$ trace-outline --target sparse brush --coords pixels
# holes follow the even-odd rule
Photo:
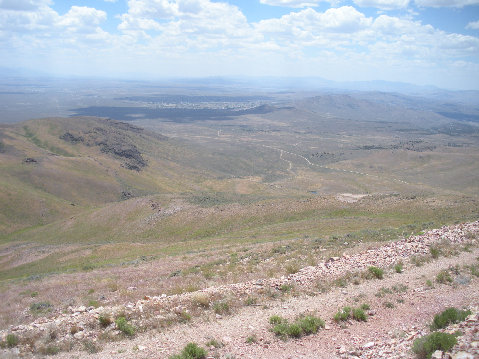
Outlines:
[[[30,311],[34,314],[43,314],[49,312],[53,309],[53,305],[51,303],[47,302],[39,302],[37,303],[32,303],[30,306]]]
[[[370,266],[368,269],[368,272],[375,278],[379,279],[383,279],[383,275],[384,273],[383,269],[374,266]]]
[[[257,338],[255,334],[248,336],[245,342],[248,344],[253,344],[258,342]]]
[[[207,351],[204,349],[200,347],[195,343],[188,343],[184,348],[180,354],[171,356],[170,355],[169,359],[205,359],[207,355]]]
[[[101,315],[100,315],[98,319],[99,319],[99,324],[100,322],[101,327],[105,328],[107,327],[113,323],[112,319],[109,315],[103,314]]]
[[[101,347],[96,343],[90,340],[85,340],[83,343],[84,350],[90,354],[94,354],[99,352],[101,351]]]
[[[257,298],[249,296],[245,301],[244,304],[247,306],[252,306],[257,304]]]
[[[7,334],[6,339],[6,345],[8,348],[12,348],[17,346],[19,342],[19,338],[16,335],[12,334]]]
[[[364,310],[368,310],[370,309],[370,305],[366,303],[362,304],[360,308]]]
[[[432,258],[437,259],[439,257],[440,253],[440,249],[438,247],[434,246],[430,246],[429,249],[430,253]]]
[[[281,285],[279,289],[284,293],[286,293],[290,292],[293,288],[293,286],[289,284],[284,284],[282,285]]]
[[[280,324],[285,321],[285,319],[277,315],[274,315],[269,318],[269,323],[273,325]]]
[[[400,262],[396,263],[394,267],[395,272],[398,273],[402,273],[403,271],[403,264],[400,260]]]
[[[216,341],[218,340],[212,339],[208,341],[205,345],[208,347],[220,348],[224,346],[223,343]]]
[[[352,316],[354,320],[359,321],[367,321],[367,316],[363,309],[361,308],[354,308],[352,311]]]
[[[200,307],[207,308],[210,306],[210,300],[211,302],[210,296],[206,293],[197,293],[193,296],[192,301],[193,303]]]
[[[459,310],[453,307],[451,307],[438,314],[434,317],[433,322],[431,326],[431,330],[435,330],[444,328],[451,324],[460,322],[465,320],[467,316],[471,314],[471,311]]]
[[[215,302],[213,305],[213,309],[216,314],[222,314],[222,315],[226,314],[230,314],[231,311],[229,303],[225,301],[220,301],[222,302]]]
[[[345,306],[347,307],[344,307],[335,314],[333,318],[336,322],[345,321],[349,319],[351,314],[351,307]]]
[[[448,270],[443,270],[439,272],[436,277],[436,282],[443,284],[447,284],[452,282],[453,280]]]
[[[115,323],[118,329],[126,335],[129,336],[133,336],[135,333],[135,328],[129,323],[128,322],[125,317],[121,316],[116,319]]]
[[[324,327],[324,322],[321,318],[310,315],[304,315],[299,317],[292,323],[288,323],[288,321],[278,316],[274,316],[270,318],[270,322],[273,326],[272,330],[274,334],[284,340],[286,340],[288,337],[293,338],[299,338],[303,336],[313,334],[317,332],[320,328]]]
[[[456,336],[446,333],[438,332],[433,333],[419,338],[414,341],[412,350],[416,354],[419,359],[423,359],[430,358],[432,354],[437,350],[440,350],[445,352],[451,349],[457,342]]]

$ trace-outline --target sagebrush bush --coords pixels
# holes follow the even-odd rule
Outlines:
[[[230,308],[229,303],[225,301],[220,301],[222,302],[215,302],[213,305],[214,312],[217,314],[229,314],[230,312]]]
[[[281,317],[277,315],[274,315],[269,318],[269,323],[273,325],[279,324],[283,322],[284,321],[286,320]]]
[[[436,277],[436,282],[443,284],[451,283],[453,280],[448,270],[443,270],[439,272]]]
[[[169,359],[205,359],[207,355],[207,351],[204,349],[200,347],[195,343],[188,343],[180,354],[171,356],[170,357]]]
[[[394,269],[396,273],[402,273],[403,271],[403,263],[401,262],[399,262],[395,264]]]
[[[135,328],[129,323],[128,322],[125,317],[121,316],[116,319],[115,323],[118,329],[119,330],[128,336],[133,336],[135,333]]]
[[[467,311],[459,310],[453,307],[448,308],[441,313],[436,315],[433,320],[433,322],[431,326],[431,330],[435,330],[444,328],[451,324],[460,322],[465,320],[467,316],[471,314],[471,311]]]
[[[439,257],[440,253],[440,249],[438,247],[432,246],[429,248],[430,252],[432,258],[437,259]]]
[[[352,317],[357,321],[367,321],[367,316],[363,309],[361,308],[354,308],[352,312]]]
[[[6,337],[6,343],[7,347],[12,348],[17,346],[19,342],[19,338],[16,335],[12,334],[8,334]]]
[[[101,326],[101,327],[105,328],[112,324],[113,322],[110,316],[104,314],[99,316],[99,322]]]
[[[345,321],[349,319],[351,314],[351,308],[349,307],[344,307],[336,313],[333,318],[336,322]]]
[[[457,342],[456,336],[450,334],[439,332],[435,332],[433,333],[419,338],[414,341],[412,350],[416,354],[419,359],[423,359],[430,358],[432,354],[437,350],[446,351],[450,350]]]
[[[303,336],[313,334],[317,332],[320,328],[324,327],[324,322],[321,318],[311,315],[304,315],[297,317],[293,323],[288,323],[287,320],[276,315],[271,317],[270,317],[269,321],[273,326],[272,330],[274,334],[284,340],[289,337],[294,338],[299,338]]]
[[[373,266],[371,266],[368,268],[368,272],[374,277],[378,279],[383,279],[383,275],[384,273],[383,269]]]

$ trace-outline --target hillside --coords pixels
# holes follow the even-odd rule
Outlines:
[[[0,212],[0,234],[5,234],[29,227],[49,223],[55,220],[109,203],[154,193],[171,193],[186,192],[195,187],[194,183],[208,177],[202,172],[196,171],[188,162],[194,162],[196,154],[191,150],[165,137],[128,124],[106,119],[79,117],[71,118],[51,118],[31,121],[11,126],[2,126],[0,136],[2,143],[2,150],[0,154],[1,184],[3,189],[0,200],[2,208]]]
[[[294,274],[319,268],[330,259],[361,253],[446,225],[474,221],[479,217],[477,128],[474,124],[431,118],[423,123],[392,116],[386,122],[387,109],[366,100],[337,96],[324,102],[317,97],[262,113],[240,114],[227,120],[213,119],[189,122],[147,119],[125,122],[89,117],[49,118],[2,126],[0,130],[0,162],[2,189],[0,196],[0,298],[5,305],[0,308],[0,323],[3,328],[29,327],[35,320],[50,322],[73,308],[86,307],[89,314],[97,308],[125,308],[148,297],[176,298],[214,288],[244,287],[244,283],[275,283],[292,295],[310,295],[314,283],[293,290],[283,280]],[[459,257],[444,259],[449,264],[464,260],[472,266],[476,249],[474,242],[442,249],[445,254],[460,251]],[[167,326],[163,321],[141,324],[142,331],[173,325],[173,334],[188,315],[167,313]],[[266,305],[284,291],[277,289],[260,294]],[[355,120],[342,110],[354,103],[362,117]],[[429,249],[419,246],[421,253],[411,252],[403,260],[413,263]],[[46,341],[34,339],[34,356],[43,351]],[[169,354],[184,344],[175,333],[174,342],[165,353]],[[337,270],[353,281],[350,272],[359,264],[350,262],[349,267]],[[88,338],[116,350],[107,337]],[[420,270],[421,275],[434,275],[433,264]],[[465,288],[466,300],[476,289],[474,280],[472,286]],[[374,264],[382,267],[391,264],[392,256]],[[454,304],[473,305],[459,296]],[[379,111],[377,120],[366,116],[375,110]],[[86,338],[72,346],[78,351]],[[121,347],[129,345],[120,334]],[[201,340],[191,332],[191,340]],[[238,316],[240,321],[254,320]],[[304,306],[303,298],[296,305]]]

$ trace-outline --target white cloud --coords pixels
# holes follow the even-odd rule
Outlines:
[[[472,22],[471,22],[467,24],[466,29],[468,29],[479,30],[479,20],[476,21]]]
[[[477,5],[479,4],[479,0],[414,0],[417,6],[422,7],[436,7],[434,8],[443,7],[454,7],[461,8],[465,6],[472,5]]]
[[[260,0],[260,3],[272,6],[290,7],[295,8],[311,7],[318,6],[319,3],[323,1],[328,1],[326,0],[314,0],[310,1],[298,0]]]
[[[355,4],[361,7],[371,7],[378,8],[384,10],[389,10],[405,8],[409,5],[409,0],[353,0]]]
[[[324,32],[350,33],[369,26],[373,21],[352,7],[348,6],[337,8],[331,8],[322,13],[316,11],[310,8],[295,12],[285,15],[278,19],[261,20],[256,27],[259,32],[264,33],[288,34],[294,38],[301,34],[312,36],[318,35]]]
[[[47,6],[52,4],[52,0],[0,0],[0,9],[19,11],[32,11],[42,7]]]
[[[107,16],[106,12],[92,8],[86,7],[72,6],[68,13],[60,17],[60,18],[57,24],[60,26],[65,27],[72,30],[80,31],[97,28],[100,23],[106,20]]]
[[[400,17],[383,15],[368,16],[350,5],[321,11],[310,8],[294,10],[283,16],[250,23],[238,7],[225,2],[202,0],[129,0],[127,12],[119,16],[118,32],[110,33],[102,29],[108,15],[103,11],[83,6],[73,6],[66,14],[60,15],[49,6],[49,0],[21,1],[21,8],[12,9],[11,3],[0,0],[0,5],[5,7],[0,12],[0,66],[25,64],[70,73],[94,75],[140,73],[151,78],[157,75],[175,76],[216,75],[311,75],[355,79],[380,78],[394,80],[401,75],[403,81],[428,81],[432,83],[439,81],[466,81],[479,83],[479,37],[445,32],[409,17]],[[469,24],[468,29],[479,25],[478,21]]]

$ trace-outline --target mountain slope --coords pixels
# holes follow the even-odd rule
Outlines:
[[[198,155],[163,136],[123,123],[106,119],[84,118],[52,118],[29,121],[24,123],[0,128],[1,151],[0,156],[0,183],[5,190],[0,193],[0,202],[2,207],[0,211],[0,235],[33,225],[44,224],[77,212],[82,208],[89,208],[136,196],[154,193],[169,193],[187,191],[194,186],[194,182],[206,176],[195,171],[186,163]]]

